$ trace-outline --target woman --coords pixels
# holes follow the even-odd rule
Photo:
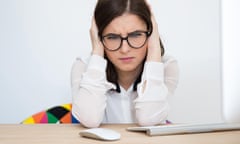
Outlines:
[[[92,43],[92,53],[87,63],[80,59],[73,65],[72,74],[72,86],[73,102],[72,113],[85,127],[97,127],[102,123],[136,123],[142,126],[149,126],[164,123],[168,115],[169,108],[167,99],[173,93],[176,88],[178,79],[178,71],[177,62],[171,57],[164,55],[164,50],[160,40],[159,45],[159,38],[158,27],[147,3],[143,0],[98,0],[95,11],[90,32]]]

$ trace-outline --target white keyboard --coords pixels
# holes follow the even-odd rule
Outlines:
[[[130,127],[126,129],[129,131],[142,131],[151,136],[160,135],[167,135],[180,134],[184,134],[201,133],[210,132],[225,131],[236,130],[240,130],[240,123],[217,123],[213,124],[179,124],[161,125],[157,126],[141,127]]]

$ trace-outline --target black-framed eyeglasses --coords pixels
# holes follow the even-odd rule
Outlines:
[[[147,40],[150,35],[150,32],[146,31],[135,31],[130,33],[125,37],[120,36],[122,35],[110,33],[101,37],[101,40],[103,44],[106,49],[111,51],[115,51],[121,48],[124,39],[125,40],[126,40],[128,44],[131,48],[135,48],[136,49],[140,48],[144,46]]]

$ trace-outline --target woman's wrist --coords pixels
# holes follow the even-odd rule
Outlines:
[[[103,48],[95,48],[100,46],[95,46],[94,48],[93,46],[92,55],[94,54],[97,55],[104,57],[104,52]]]
[[[153,49],[154,48],[149,48],[148,50],[147,61],[161,62],[161,51],[160,47],[156,46],[158,47],[156,47]]]

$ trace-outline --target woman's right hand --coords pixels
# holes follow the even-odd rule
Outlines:
[[[151,12],[151,18],[153,29],[152,33],[148,40],[148,50],[147,61],[152,61],[161,62],[161,46],[159,42],[160,37],[159,34],[158,25],[155,19],[155,17],[152,10],[150,3],[146,0],[145,1],[149,8]]]
[[[90,33],[92,45],[92,54],[95,54],[103,57],[104,55],[104,49],[103,45],[100,40],[98,36],[98,30],[96,24],[94,16],[92,19],[92,24],[90,29]]]

